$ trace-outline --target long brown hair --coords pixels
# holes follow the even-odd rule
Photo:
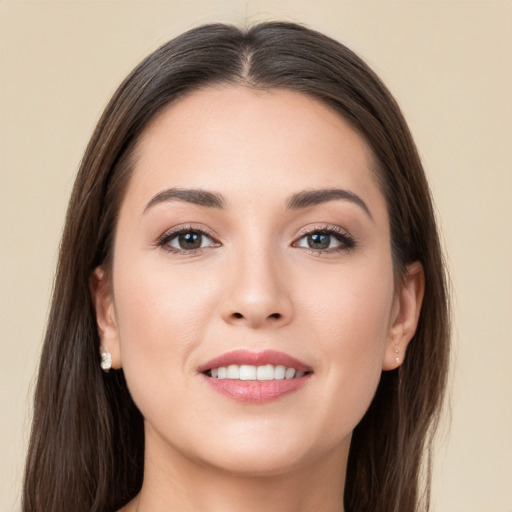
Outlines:
[[[398,370],[384,372],[371,407],[353,433],[345,487],[345,508],[347,512],[411,512],[429,509],[430,449],[445,389],[449,344],[449,316],[445,272],[429,189],[415,145],[400,110],[385,86],[363,61],[343,45],[315,31],[292,23],[275,22],[259,24],[247,30],[220,24],[202,26],[177,37],[150,55],[125,79],[106,108],[87,147],[70,200],[61,247],[52,303],[37,382],[33,423],[24,484],[23,512],[113,512],[133,498],[142,487],[144,448],[143,418],[129,395],[122,369],[104,375],[99,366],[99,341],[88,283],[94,267],[109,263],[118,212],[132,169],[131,155],[143,129],[164,106],[201,87],[229,83],[264,89],[280,88],[301,92],[319,99],[343,116],[370,143],[376,163],[375,171],[389,210],[395,278],[399,282],[408,263],[420,260],[425,271],[426,288],[418,329],[408,348],[406,360]]]

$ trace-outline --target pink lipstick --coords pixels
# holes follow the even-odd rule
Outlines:
[[[240,402],[260,404],[275,400],[284,395],[298,390],[308,382],[309,378],[313,372],[311,367],[301,361],[286,354],[271,350],[267,350],[260,352],[252,352],[244,350],[237,350],[222,355],[209,361],[198,368],[198,373],[202,375],[210,387],[216,391]]]

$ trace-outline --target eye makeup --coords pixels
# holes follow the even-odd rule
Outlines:
[[[301,231],[299,238],[291,246],[305,249],[317,255],[324,254],[333,254],[342,252],[346,252],[356,247],[356,241],[347,231],[335,225],[325,225],[319,228],[307,228]]]
[[[192,225],[180,225],[166,232],[156,240],[155,246],[160,247],[170,253],[185,255],[191,255],[199,253],[210,248],[219,247],[222,245],[214,238],[214,234],[205,228]]]
[[[201,253],[209,249],[218,247],[222,245],[213,234],[211,230],[195,225],[180,225],[166,232],[156,240],[155,245],[172,254],[191,255]],[[356,245],[355,239],[343,229],[334,225],[324,225],[320,227],[311,227],[301,230],[298,237],[291,243],[292,247],[303,249],[316,255],[329,254],[335,254],[352,250]]]

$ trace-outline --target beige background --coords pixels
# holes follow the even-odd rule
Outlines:
[[[446,245],[455,293],[455,353],[453,373],[451,434],[441,436],[435,466],[434,512],[512,512],[512,126],[512,2],[421,2],[297,0],[255,1],[88,1],[0,1],[0,229],[1,256],[0,449],[0,512],[19,511],[18,497],[30,421],[30,401],[66,203],[79,160],[97,119],[117,84],[140,59],[169,38],[193,26],[209,21],[248,22],[277,18],[302,21],[348,44],[370,63],[398,97],[414,134],[432,185]]]

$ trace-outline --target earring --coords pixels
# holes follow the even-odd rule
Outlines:
[[[111,354],[106,348],[102,347],[101,352],[101,368],[104,372],[108,373],[112,366],[112,358]]]
[[[395,362],[398,364],[400,363],[400,359],[397,355],[395,358]],[[398,347],[395,347],[394,352],[396,354],[399,354],[399,350]]]

